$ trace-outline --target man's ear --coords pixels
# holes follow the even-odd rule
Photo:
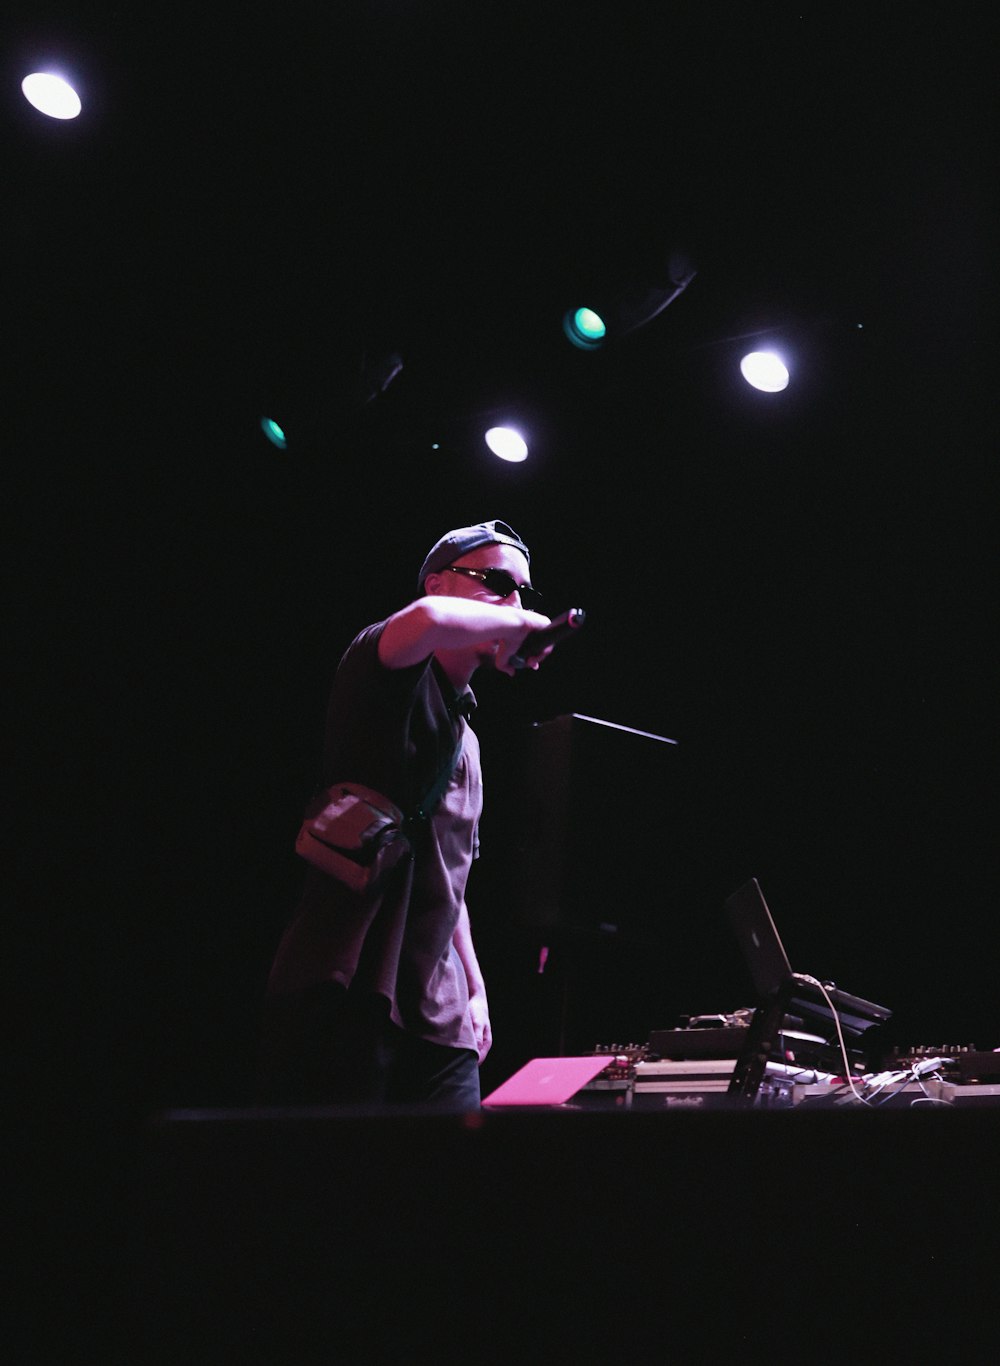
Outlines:
[[[433,572],[426,577],[424,582],[423,595],[440,595],[442,589],[443,577],[441,573]]]

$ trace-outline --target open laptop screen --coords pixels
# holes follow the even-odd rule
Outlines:
[[[793,972],[757,879],[752,878],[727,898],[725,903],[734,932],[748,966],[755,989],[762,998],[772,996],[779,988],[793,980]]]
[[[756,878],[752,878],[726,899],[726,909],[758,995],[761,999],[773,997],[781,988],[789,988],[791,995],[788,1009],[816,1019],[832,1020],[832,1013],[823,992],[798,978],[793,971],[762,891]],[[873,1025],[885,1023],[893,1014],[888,1008],[849,994],[831,985],[826,990],[845,1029],[860,1033]]]

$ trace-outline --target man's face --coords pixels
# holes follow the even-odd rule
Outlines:
[[[495,604],[525,606],[518,585],[530,585],[530,573],[527,559],[522,552],[511,546],[500,544],[487,544],[460,556],[453,565],[428,577],[425,587],[429,593],[469,598]],[[488,570],[503,570],[512,579],[512,584],[488,585],[481,578],[462,570],[474,570],[478,574]],[[493,663],[497,643],[485,643],[476,651],[480,666]]]
[[[431,577],[439,582],[432,591],[449,595],[466,597],[497,604],[525,606],[518,590],[521,585],[530,586],[530,572],[527,560],[522,552],[511,546],[500,544],[489,544],[477,548],[458,558],[453,565]],[[502,585],[488,584],[475,575],[488,570],[498,570],[507,574],[512,582]],[[467,570],[476,571],[476,574],[462,572]]]

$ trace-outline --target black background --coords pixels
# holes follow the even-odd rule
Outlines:
[[[101,4],[8,6],[2,115],[5,141],[3,505],[9,561],[10,1000],[15,1075],[53,1095],[144,1105],[238,1103],[248,1097],[259,991],[300,877],[290,845],[314,775],[327,683],[354,630],[405,602],[424,552],[450,526],[500,516],[526,537],[547,603],[587,609],[587,629],[531,677],[478,683],[488,806],[469,898],[499,1036],[490,1079],[551,1042],[549,1001],[504,885],[514,771],[510,762],[531,725],[574,712],[675,739],[659,791],[643,795],[627,860],[649,866],[639,894],[607,916],[629,932],[586,965],[604,1012],[595,1043],[631,1040],[693,1014],[746,1006],[748,990],[723,922],[722,899],[752,873],[763,884],[795,965],[893,1008],[905,1043],[997,1043],[994,898],[993,443],[994,135],[985,7],[646,6],[380,3],[153,11]],[[676,246],[696,261],[696,279],[659,317],[605,352],[576,352],[561,334],[562,311],[610,284],[655,278]],[[54,53],[80,81],[86,108],[75,124],[47,121],[21,99],[19,78]],[[778,396],[750,391],[736,371],[743,335],[775,327],[795,356],[792,385]],[[486,419],[509,415],[530,435],[530,460],[502,466],[479,441]],[[364,363],[393,350],[404,370],[380,398],[361,403]],[[260,436],[261,413],[282,419],[291,443],[281,454]],[[601,783],[600,801],[634,797],[625,755],[616,791]]]

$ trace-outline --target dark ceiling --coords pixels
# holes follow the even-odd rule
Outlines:
[[[874,5],[821,16],[778,5],[732,7],[726,18],[694,5],[575,5],[571,21],[523,4],[384,3],[329,6],[296,4],[251,23],[238,6],[218,5],[158,18],[89,5],[46,25],[33,5],[7,60],[13,75],[47,48],[67,52],[82,81],[88,111],[76,125],[47,123],[12,92],[6,97],[19,195],[8,226],[18,250],[15,288],[44,334],[64,319],[103,400],[116,398],[113,370],[143,373],[143,351],[172,360],[156,394],[221,405],[283,390],[318,418],[351,404],[363,354],[398,349],[405,363],[395,400],[444,436],[456,414],[528,396],[559,417],[559,392],[594,394],[608,378],[603,368],[567,351],[558,323],[564,307],[609,282],[657,281],[673,248],[685,248],[700,271],[693,286],[630,350],[639,354],[633,421],[644,422],[643,391],[666,388],[691,349],[774,323],[808,325],[848,346],[862,321],[890,356],[933,341],[947,350],[983,340],[989,101],[975,8],[966,7],[944,34],[937,19]],[[626,389],[633,357],[615,372]]]
[[[57,773],[89,799],[45,866],[57,883],[87,869],[105,890],[107,932],[89,950],[119,987],[144,955],[161,963],[159,993],[169,1016],[181,963],[207,1004],[222,974],[249,1001],[295,878],[286,838],[309,780],[328,673],[354,629],[402,602],[425,547],[447,526],[500,515],[528,537],[553,610],[574,602],[589,610],[587,634],[509,690],[484,681],[483,734],[578,711],[681,740],[703,876],[685,909],[711,916],[736,879],[755,872],[774,893],[803,955],[841,963],[849,988],[898,1003],[914,1030],[999,1032],[991,1008],[964,985],[992,927],[981,784],[993,781],[982,738],[995,730],[989,633],[995,480],[985,363],[995,311],[993,82],[985,7],[749,5],[372,3],[141,9],[110,4],[16,5],[6,19],[4,293],[9,347],[5,472],[14,563],[15,685],[29,757],[16,770],[37,797]],[[662,314],[604,353],[579,353],[561,335],[562,311],[598,292],[658,283],[677,249],[697,265],[695,280]],[[74,125],[46,121],[19,98],[19,77],[47,53],[61,56],[83,85],[85,113]],[[798,368],[785,395],[756,395],[734,376],[740,337],[770,328],[788,340]],[[533,448],[524,466],[497,465],[478,442],[485,417],[522,421]],[[404,369],[381,397],[362,403],[364,367],[395,351]],[[924,967],[945,904],[954,970],[945,982]],[[279,456],[256,427],[265,410],[285,421],[292,446]],[[152,906],[144,938],[130,915],[137,894]],[[646,839],[666,858],[655,813]],[[140,825],[122,847],[122,814]]]

